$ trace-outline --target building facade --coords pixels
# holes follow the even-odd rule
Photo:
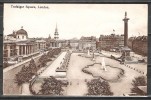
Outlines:
[[[147,36],[139,36],[137,37],[130,37],[128,40],[128,47],[131,48],[132,51],[138,54],[142,55],[147,56],[148,52],[147,53],[148,47],[147,43],[148,45],[148,41]]]
[[[79,48],[78,46],[79,50],[88,50],[88,49],[92,51],[95,50],[96,50],[96,40],[97,40],[95,36],[85,37],[82,36],[79,41]]]
[[[59,35],[57,25],[56,26],[54,34],[54,38],[51,38],[50,34],[48,38],[46,41],[47,42],[46,45],[47,43],[47,48],[60,48],[61,46],[59,38]]]
[[[23,26],[21,29],[15,32],[14,30],[13,33],[6,36],[3,42],[3,57],[4,61],[9,61],[13,60],[18,61],[19,59],[19,57],[22,57],[23,58],[36,53],[37,52],[39,52],[39,50],[47,48],[46,47],[46,41],[44,40],[30,39],[28,38],[28,34],[23,28]]]
[[[112,34],[110,35],[100,35],[99,40],[97,43],[97,49],[102,50],[108,50],[108,51],[115,48],[120,48],[124,46],[124,35],[118,35]]]

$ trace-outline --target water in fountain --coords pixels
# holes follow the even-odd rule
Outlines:
[[[90,55],[90,51],[88,49],[87,55],[89,56]]]
[[[103,57],[102,60],[102,66],[104,71],[107,71],[106,66],[104,59]]]

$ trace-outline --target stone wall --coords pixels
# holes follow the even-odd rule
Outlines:
[[[15,65],[10,66],[3,70],[3,94],[8,95],[22,94],[21,93],[21,87],[16,84],[15,81],[15,75],[20,71],[23,66],[23,65],[28,66],[30,61],[30,59],[27,60],[23,62],[21,62]],[[38,61],[42,54],[39,55],[35,57],[33,57],[35,61],[35,62],[39,62]]]

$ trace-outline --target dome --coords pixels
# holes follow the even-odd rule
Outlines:
[[[16,32],[16,35],[24,35],[28,36],[27,32],[22,28]]]

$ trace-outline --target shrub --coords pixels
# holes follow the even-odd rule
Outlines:
[[[64,84],[62,81],[58,80],[55,78],[51,76],[50,78],[45,79],[43,85],[42,83],[40,93],[44,95],[63,95],[62,92],[64,91],[62,87],[67,85],[68,84]]]
[[[133,80],[132,81],[133,88],[131,88],[131,92],[134,93],[136,93],[138,95],[146,95],[146,93],[145,93],[138,88],[138,86],[146,86],[147,84],[145,76],[141,76],[137,77]]]
[[[100,79],[94,79],[89,82],[87,82],[88,90],[87,96],[88,95],[104,95],[102,96],[109,95],[107,96],[112,95],[114,94],[110,91],[110,86],[108,82],[104,81],[103,81]]]

